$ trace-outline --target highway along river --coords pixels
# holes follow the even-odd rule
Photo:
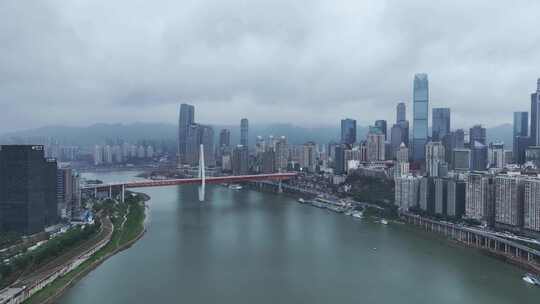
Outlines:
[[[374,303],[452,303],[521,303],[540,303],[540,288],[528,285],[521,279],[524,271],[471,249],[461,248],[439,237],[406,225],[392,224],[385,226],[368,219],[358,219],[299,204],[294,199],[281,195],[245,190],[236,191],[217,185],[207,187],[206,202],[198,203],[197,186],[150,188],[141,190],[151,196],[148,230],[144,237],[131,248],[111,258],[80,281],[58,301],[63,304],[126,303]],[[132,179],[136,172],[85,174],[85,177],[113,181]]]

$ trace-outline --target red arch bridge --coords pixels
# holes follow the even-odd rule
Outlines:
[[[156,180],[142,180],[119,182],[115,182],[99,184],[87,184],[82,186],[80,190],[93,190],[96,196],[98,191],[108,191],[109,197],[112,197],[113,189],[119,189],[121,192],[121,200],[124,201],[125,197],[125,190],[129,188],[159,187],[166,186],[172,186],[188,184],[197,184],[201,185],[199,189],[199,198],[202,202],[204,199],[204,186],[208,183],[212,184],[223,183],[232,183],[269,180],[274,181],[278,181],[281,190],[281,181],[290,179],[296,177],[298,173],[290,172],[287,173],[260,174],[254,175],[224,176],[212,177],[207,177],[191,178],[176,179]]]

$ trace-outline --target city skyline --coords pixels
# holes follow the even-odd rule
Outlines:
[[[530,92],[534,89],[539,67],[538,41],[532,28],[538,28],[538,18],[529,12],[537,11],[540,5],[533,2],[494,6],[482,1],[466,4],[468,14],[464,14],[459,3],[441,4],[419,1],[405,3],[357,2],[332,3],[324,1],[302,5],[266,1],[264,13],[253,4],[243,4],[245,14],[239,16],[236,1],[211,4],[204,2],[178,10],[175,3],[158,3],[130,6],[122,2],[107,3],[104,15],[100,5],[82,2],[68,3],[51,1],[39,4],[4,1],[1,8],[3,36],[10,37],[5,49],[6,60],[0,62],[1,78],[0,102],[6,117],[0,124],[0,130],[7,131],[54,124],[83,125],[106,121],[145,122],[175,121],[176,103],[185,102],[197,105],[201,113],[200,121],[213,121],[224,124],[234,124],[239,116],[266,123],[296,120],[301,125],[332,121],[351,115],[361,126],[371,122],[369,114],[393,122],[389,110],[398,101],[403,99],[411,110],[410,78],[419,71],[430,74],[431,107],[451,106],[455,127],[468,127],[465,122],[477,119],[487,126],[513,121],[509,111],[529,110]],[[116,18],[119,11],[136,17],[137,22]],[[423,26],[417,26],[419,6],[423,12]],[[280,113],[279,117],[270,117],[269,112]],[[201,11],[209,11],[201,18]]]

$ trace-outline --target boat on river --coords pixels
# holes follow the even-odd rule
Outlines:
[[[540,277],[537,276],[533,274],[529,273],[528,273],[521,279],[526,282],[532,285],[540,286]]]

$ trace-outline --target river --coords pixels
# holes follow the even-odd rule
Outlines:
[[[114,256],[90,273],[59,299],[60,304],[121,303],[411,303],[419,304],[490,303],[540,303],[540,288],[528,285],[520,279],[524,271],[474,250],[457,246],[440,237],[406,225],[392,224],[385,226],[368,219],[360,220],[297,203],[291,197],[248,190],[234,191],[218,185],[206,187],[206,202],[200,204],[196,186],[149,188],[141,190],[151,196],[148,230],[144,237],[129,249]],[[85,177],[113,181],[133,179],[134,172],[86,173]]]

